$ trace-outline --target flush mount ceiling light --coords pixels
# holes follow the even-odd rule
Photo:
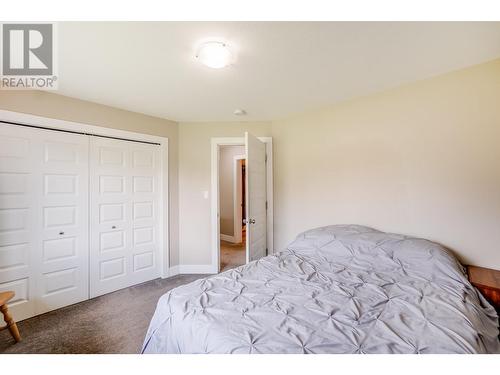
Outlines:
[[[243,109],[235,109],[233,113],[234,115],[239,116],[243,116],[247,114],[247,112]]]
[[[232,56],[231,52],[228,47],[225,43],[212,41],[204,43],[200,46],[196,55],[196,58],[204,65],[211,68],[216,69],[224,68],[230,64],[232,60]]]

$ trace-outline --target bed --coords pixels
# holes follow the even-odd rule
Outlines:
[[[205,278],[171,290],[160,298],[143,345],[142,353],[500,353],[500,348],[497,312],[469,283],[462,266],[452,254],[440,245],[427,240],[382,232],[366,227],[354,225],[336,225],[309,230],[301,234],[282,252],[217,275]]]

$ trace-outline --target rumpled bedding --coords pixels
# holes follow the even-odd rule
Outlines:
[[[381,232],[367,227],[352,225],[336,225],[309,230],[299,235],[284,251],[229,271],[175,288],[161,297],[144,342],[142,353],[500,353],[498,318],[496,311],[469,282],[461,265],[452,254],[441,246],[428,240]]]

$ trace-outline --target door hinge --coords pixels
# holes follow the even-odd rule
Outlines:
[[[268,248],[266,248],[266,257],[268,254]]]
[[[266,152],[265,157],[265,161],[267,164],[268,157]]]
[[[266,201],[265,204],[265,208],[267,211],[268,207],[268,201]]]

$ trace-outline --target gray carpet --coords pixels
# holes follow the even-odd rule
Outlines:
[[[159,279],[121,290],[19,322],[18,327],[23,339],[20,343],[15,344],[9,332],[5,330],[0,332],[0,353],[139,353],[151,318],[154,312],[159,297],[174,287],[185,284],[205,276],[206,275],[179,275],[166,279]]]

